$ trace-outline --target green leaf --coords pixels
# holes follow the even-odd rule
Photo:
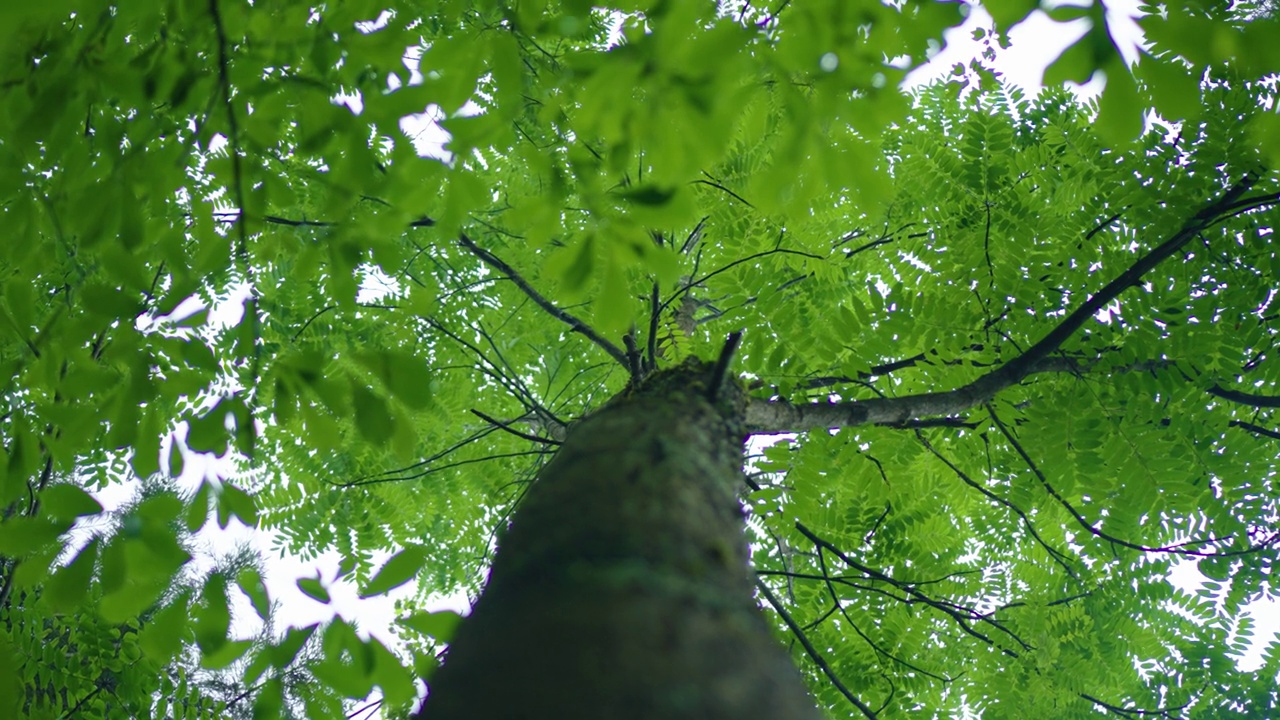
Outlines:
[[[677,227],[697,222],[697,207],[694,194],[689,187],[662,188],[654,186],[646,186],[622,193],[620,196],[623,201],[620,208],[627,220],[648,227]],[[652,245],[650,240],[645,244]]]
[[[157,412],[147,412],[143,416],[134,444],[134,450],[132,464],[134,471],[139,477],[148,478],[160,471],[160,453],[163,437],[160,416]]]
[[[55,543],[59,537],[71,527],[73,520],[58,521],[44,518],[14,517],[0,523],[0,555],[16,558],[26,557]]]
[[[154,527],[166,526],[176,520],[183,509],[183,504],[180,498],[174,492],[166,490],[149,496],[139,504],[134,513],[139,518]]]
[[[1086,35],[1063,50],[1061,54],[1046,67],[1043,81],[1046,86],[1055,86],[1068,82],[1083,84],[1088,82],[1098,68],[1090,38]]]
[[[260,651],[251,656],[245,664],[243,679],[244,684],[248,686],[256,685],[263,675],[271,666],[271,661],[269,653]]]
[[[95,539],[82,549],[69,564],[55,572],[48,582],[46,598],[55,612],[69,613],[81,606],[87,595],[100,548],[100,541]]]
[[[600,292],[594,301],[595,317],[598,328],[607,335],[616,336],[623,334],[635,319],[636,313],[634,300],[630,292],[623,264],[616,256],[616,252],[612,252],[604,267],[601,279]]]
[[[7,717],[22,717],[23,700],[25,696],[25,688],[22,681],[25,664],[22,649],[13,642],[7,633],[0,633],[0,713]]]
[[[231,483],[224,482],[218,495],[219,515],[219,526],[225,528],[226,524],[221,520],[227,515],[233,515],[238,518],[248,527],[257,527],[258,518],[256,505],[252,497]],[[226,509],[225,514],[221,509],[225,505]]]
[[[318,624],[314,624],[301,628],[292,628],[287,631],[284,638],[277,644],[273,646],[268,650],[272,665],[278,669],[283,670],[293,663],[301,649],[314,634]]]
[[[252,720],[275,720],[283,716],[284,702],[284,690],[283,683],[277,678],[273,677],[264,682],[254,697],[252,712]]]
[[[38,306],[35,302],[32,286],[28,283],[16,282],[9,282],[5,284],[4,294],[6,302],[5,308],[9,314],[11,327],[5,328],[16,333],[19,339],[25,338],[28,333],[34,329],[36,322],[33,312]]]
[[[1058,23],[1067,23],[1076,20],[1090,17],[1089,8],[1084,6],[1076,5],[1059,5],[1057,6],[1041,8],[1051,19]]]
[[[499,108],[517,108],[523,88],[524,70],[521,60],[521,49],[512,32],[490,33],[491,46],[490,67],[496,89]]]
[[[676,194],[675,188],[665,188],[652,185],[647,185],[628,189],[619,195],[626,202],[638,205],[653,207],[658,207],[668,204]]]
[[[139,643],[149,658],[158,663],[167,664],[180,652],[186,640],[189,620],[189,596],[183,592],[174,600],[154,614],[140,631]]]
[[[375,657],[375,662],[371,677],[372,682],[381,689],[388,702],[393,706],[407,703],[416,698],[416,691],[413,678],[397,657],[393,654],[377,639],[373,638],[369,642]]]
[[[92,496],[80,487],[67,484],[59,484],[46,488],[40,495],[41,505],[44,512],[48,517],[54,520],[73,520],[78,517],[94,515],[100,513],[103,509],[102,505]]]
[[[349,698],[363,698],[370,692],[373,686],[373,679],[366,674],[354,671],[351,665],[332,659],[327,659],[309,666],[312,675],[322,683],[328,686],[343,696]]]
[[[462,619],[461,615],[456,612],[447,610],[434,612],[420,612],[396,619],[397,622],[441,643],[449,643]]]
[[[176,478],[181,476],[184,465],[184,460],[182,452],[176,443],[170,443],[168,450],[168,465],[167,469],[169,477]]]
[[[1038,8],[1039,4],[1038,0],[985,0],[983,7],[990,13],[998,28],[1002,30],[1007,30],[1023,20],[1029,14]]]
[[[91,282],[86,284],[81,292],[84,305],[90,312],[103,318],[111,320],[122,318],[134,318],[142,309],[141,301],[130,292],[124,292],[118,287],[112,287],[100,282]]]
[[[429,684],[434,673],[440,666],[439,660],[433,655],[415,651],[413,653],[413,671],[416,676]]]
[[[269,619],[271,605],[269,599],[268,592],[262,577],[257,569],[251,567],[241,570],[237,575],[236,582],[238,586],[250,600],[253,608],[260,618],[265,621]]]
[[[202,416],[189,420],[189,429],[187,437],[187,444],[190,449],[196,452],[210,452],[216,455],[226,454],[229,436],[226,425],[228,412],[228,408],[224,399]]]
[[[220,369],[217,357],[209,346],[197,338],[180,344],[180,351],[183,362],[191,369],[202,373],[207,376],[215,374]]]
[[[1149,56],[1143,56],[1135,71],[1143,81],[1152,99],[1155,109],[1166,119],[1174,121],[1197,117],[1202,110],[1199,89],[1199,78],[1183,66],[1180,61],[1172,58],[1157,59]]]
[[[241,658],[255,644],[248,640],[232,640],[225,642],[216,649],[205,653],[201,659],[201,667],[210,670],[222,670]]]
[[[365,440],[378,445],[385,445],[393,435],[395,424],[384,400],[363,386],[352,383],[352,399],[355,412],[355,426]]]
[[[409,546],[391,557],[374,576],[360,593],[360,598],[365,598],[383,594],[414,579],[425,563],[427,558],[425,551],[420,546]]]
[[[1206,558],[1198,561],[1197,568],[1200,573],[1211,580],[1224,581],[1230,579],[1232,572],[1232,561],[1228,558]]]
[[[315,578],[300,578],[295,582],[300,591],[309,597],[321,603],[328,604],[331,598],[328,591],[318,576]]]
[[[679,280],[681,268],[680,256],[671,248],[646,245],[642,257],[644,263],[648,270],[653,273],[661,287],[673,287]]]
[[[104,594],[114,593],[123,588],[127,573],[125,550],[125,540],[119,533],[110,541],[102,552],[102,566],[100,576],[101,589]]]
[[[1106,140],[1115,145],[1126,143],[1136,138],[1142,129],[1144,108],[1138,95],[1135,82],[1127,67],[1117,57],[1104,68],[1107,78],[1100,102],[1100,108],[1096,124],[1099,134]]]
[[[405,303],[405,307],[419,317],[426,317],[436,310],[438,306],[437,299],[438,295],[433,288],[425,288],[418,286],[414,286],[409,289]]]
[[[209,498],[211,489],[210,483],[206,480],[202,480],[188,507],[185,519],[185,524],[188,531],[193,534],[199,531],[205,524],[209,516]]]
[[[376,658],[370,644],[360,639],[349,624],[338,618],[331,622],[326,629],[322,642],[323,660],[309,666],[314,676],[347,697],[363,697],[369,693],[373,685],[371,674],[376,664]],[[350,661],[342,660],[344,654]]]
[[[476,209],[484,200],[487,189],[484,183],[474,173],[455,169],[450,171],[445,192],[444,211],[438,219],[438,226],[442,231],[447,232],[459,229],[466,215]]]
[[[1252,119],[1247,128],[1250,140],[1258,148],[1269,167],[1280,167],[1280,114],[1272,112],[1270,113],[1261,113]]]
[[[339,564],[336,577],[339,579],[349,576],[357,567],[357,558],[348,555],[341,558]]]
[[[99,613],[104,620],[114,623],[122,623],[133,619],[154,605],[170,586],[177,572],[190,557],[177,544],[171,533],[162,528],[148,528],[145,536],[139,539],[115,537],[103,553],[103,585],[105,592],[99,604]]]
[[[215,504],[215,512],[217,524],[220,529],[226,529],[230,523],[231,519],[231,507],[229,503],[223,502],[220,498]]]
[[[341,428],[335,419],[323,410],[312,406],[305,406],[301,412],[308,435],[317,445],[325,447],[340,447],[343,441],[343,436]]]
[[[211,658],[217,661],[225,660],[225,655],[216,654],[228,644],[228,634],[230,626],[230,612],[226,590],[226,578],[219,573],[214,573],[206,582],[201,594],[202,602],[195,614],[194,630],[196,642],[206,660]],[[232,661],[240,655],[236,654]]]
[[[420,437],[410,416],[399,408],[394,408],[393,421],[395,430],[391,440],[390,447],[396,458],[403,464],[413,464],[418,458],[417,452],[420,446]]]
[[[46,581],[59,553],[58,545],[44,547],[28,556],[18,563],[12,573],[12,586],[15,591],[36,589],[42,583]]]
[[[429,367],[421,357],[408,353],[393,351],[359,353],[356,358],[380,380],[391,393],[411,408],[421,409],[427,406],[431,400]]]
[[[571,248],[555,254],[547,263],[546,271],[559,279],[561,289],[568,298],[579,299],[585,291],[595,265],[595,242],[594,235],[588,233],[576,239]]]

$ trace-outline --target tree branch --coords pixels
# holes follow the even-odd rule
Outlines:
[[[1228,423],[1229,427],[1238,427],[1261,436],[1276,440],[1280,440],[1280,432],[1263,427],[1250,422],[1233,420]]]
[[[1046,359],[1087,322],[1125,290],[1140,283],[1143,276],[1163,261],[1174,255],[1201,232],[1215,224],[1261,177],[1249,173],[1220,197],[1183,224],[1182,228],[1082,303],[1039,341],[1020,355],[971,383],[954,390],[889,398],[873,398],[835,403],[791,404],[783,400],[751,399],[747,411],[747,428],[754,434],[803,432],[816,427],[837,428],[873,424],[899,424],[912,420],[936,416],[955,416],[989,401],[1006,388],[1017,384],[1036,371],[1037,364]]]
[[[553,445],[562,445],[560,441],[554,439],[542,437],[522,432],[513,428],[509,423],[505,423],[490,416],[476,409],[473,408],[469,411],[483,420],[492,424],[517,437],[534,442]]]
[[[782,619],[816,665],[836,688],[852,704],[869,719],[874,720],[878,714],[851,692],[842,682],[830,666],[818,652],[804,632],[764,582],[757,577],[756,585],[761,594]]]
[[[1070,557],[1055,548],[1039,534],[1027,512],[1011,501],[1001,496],[972,478],[948,458],[936,449],[920,431],[916,429],[915,434],[922,446],[951,470],[964,484],[977,491],[995,503],[1004,507],[1018,516],[1028,534],[1046,553],[1056,563],[1074,580],[1079,580],[1079,575],[1072,566]]]
[[[908,604],[918,603],[926,605],[951,618],[967,634],[1011,657],[1019,657],[1018,652],[997,643],[989,636],[973,627],[972,623],[981,622],[999,630],[1025,650],[1036,649],[1006,627],[1003,622],[996,620],[991,613],[983,613],[963,604],[929,596],[919,589],[919,584],[901,580],[862,564],[829,541],[821,537],[797,519],[795,526],[800,533],[812,542],[819,553],[826,551],[841,560],[844,564],[860,573],[870,581],[884,583],[903,593],[904,597],[898,597],[889,592],[888,596]]]
[[[933,365],[934,361],[928,359],[925,352],[913,356],[873,366],[865,371],[859,371],[854,377],[843,375],[811,377],[799,385],[805,389],[814,390],[847,383],[859,383],[903,369],[914,367],[921,364]],[[1087,357],[1060,354],[1044,358],[1035,364],[1029,374],[1062,372],[1076,374],[1084,373],[1102,360],[1102,355]],[[1143,361],[1121,369],[1119,371],[1149,371],[1161,366],[1171,364],[1171,360]],[[991,366],[996,363],[974,360],[951,359],[940,361],[942,365],[957,366],[967,364],[974,367]],[[975,351],[983,350],[984,345],[976,344],[968,348]],[[763,387],[765,383],[759,382],[752,389]],[[937,350],[931,350],[928,354],[937,355]]]
[[[658,282],[655,280],[652,285],[650,301],[650,313],[648,333],[646,341],[647,348],[646,367],[647,372],[657,369],[657,334],[660,321],[661,305]]]
[[[696,279],[689,281],[678,289],[675,293],[661,304],[661,309],[665,309],[687,292],[709,279],[734,267],[768,255],[779,254],[795,255],[807,258],[821,260],[825,257],[811,253],[775,247],[774,249],[751,254],[733,261]]]
[[[1049,495],[1071,515],[1080,527],[1101,540],[1126,548],[1146,553],[1165,553],[1204,558],[1237,556],[1259,551],[1273,544],[1278,536],[1274,533],[1261,542],[1237,551],[1209,552],[1186,549],[1185,546],[1192,544],[1201,544],[1205,541],[1194,540],[1167,546],[1149,546],[1125,540],[1099,529],[1082,515],[1071,503],[1056,490],[1026,450],[1009,429],[999,418],[989,403],[986,408],[993,423],[1036,477]]]
[[[1280,396],[1271,396],[1247,393],[1223,388],[1219,384],[1215,384],[1206,391],[1212,395],[1230,401],[1255,407],[1280,408]]]
[[[630,362],[626,353],[620,348],[601,336],[582,320],[557,307],[536,290],[512,267],[491,253],[478,246],[464,233],[459,232],[459,243],[466,249],[486,264],[510,278],[525,294],[550,315],[570,326],[574,331],[578,332],[603,349],[624,368],[630,369]]]

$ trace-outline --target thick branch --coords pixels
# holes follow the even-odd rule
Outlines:
[[[1224,388],[1215,383],[1207,392],[1217,397],[1234,402],[1261,408],[1280,408],[1280,396],[1273,396],[1247,393]]]
[[[337,227],[340,223],[329,221],[286,218],[274,215],[262,215],[259,219],[266,224],[279,225],[289,227],[311,227],[322,228]],[[227,225],[236,224],[243,215],[238,211],[220,211],[212,213],[215,222]],[[424,217],[408,223],[408,227],[415,228],[433,227],[436,223],[432,218]]]
[[[1001,391],[1020,382],[1036,371],[1037,365],[1046,359],[1087,322],[1129,287],[1140,284],[1143,276],[1163,261],[1174,255],[1199,234],[1220,220],[1259,179],[1258,175],[1250,173],[1185,223],[1174,235],[1139,259],[1130,267],[1081,304],[1038,342],[1020,355],[969,384],[953,390],[891,398],[874,398],[842,402],[795,405],[782,401],[752,399],[747,410],[748,431],[759,434],[806,431],[815,427],[837,428],[871,424],[899,424],[921,418],[958,415],[991,400]]]
[[[911,368],[921,364],[930,365],[934,364],[923,352],[911,357],[873,366],[868,371],[859,371],[855,378],[847,375],[813,377],[802,383],[801,387],[811,390],[815,390],[842,384],[870,381],[876,377],[887,375],[900,369]],[[1102,356],[1087,357],[1055,355],[1037,362],[1029,374],[1062,372],[1066,373],[1081,374],[1090,370],[1101,361]],[[1171,363],[1162,360],[1138,363],[1123,369],[1125,371],[1149,371]],[[976,367],[996,365],[992,362],[952,359],[943,361],[940,364],[955,366],[966,364]],[[974,344],[970,349],[978,351],[983,349],[982,344]],[[751,388],[756,389],[764,386],[764,382],[759,382]],[[936,349],[929,354],[938,354]]]
[[[1229,427],[1239,427],[1260,436],[1276,440],[1280,440],[1280,432],[1262,427],[1258,425],[1244,421],[1238,421],[1234,420],[1229,422]]]

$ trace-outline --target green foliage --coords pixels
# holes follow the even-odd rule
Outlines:
[[[1280,123],[1274,110],[1280,58],[1274,7],[1172,2],[1143,8],[1148,45],[1135,67],[1122,60],[1104,6],[1050,8],[1054,20],[1089,17],[1092,28],[1048,68],[1046,91],[1031,100],[975,60],[973,81],[899,93],[899,83],[962,13],[958,3],[812,0],[771,9],[735,2],[406,2],[70,1],[0,7],[0,531],[0,716],[330,717],[375,691],[389,716],[407,711],[458,617],[422,609],[425,596],[475,589],[495,535],[554,445],[541,443],[624,387],[634,358],[664,365],[717,353],[727,332],[747,328],[735,367],[750,378],[757,402],[806,406],[954,390],[1015,362],[1085,302],[1248,176],[1252,188],[1039,360],[1033,373],[956,413],[805,432],[766,448],[751,495],[757,566],[826,657],[798,659],[831,717],[856,713],[823,668],[883,716],[1070,717],[1166,708],[1172,717],[1275,712],[1280,655],[1270,644],[1257,671],[1235,669],[1249,631],[1246,603],[1273,596],[1277,391],[1274,234]],[[401,610],[402,647],[390,648],[340,619],[321,627],[283,628],[255,564],[192,570],[190,541],[212,514],[222,529],[233,520],[277,533],[284,549],[307,558],[337,549],[345,576],[376,596],[417,578],[420,593]],[[178,482],[198,452],[228,457],[236,476]],[[1038,3],[989,2],[997,45]],[[1196,596],[1163,580],[1177,560],[1193,561],[1211,582]],[[1083,105],[1056,85],[1103,73],[1102,97]],[[140,501],[107,513],[101,492],[142,484]],[[246,598],[263,627],[238,633],[236,604]],[[297,580],[303,593],[328,603],[320,577]]]

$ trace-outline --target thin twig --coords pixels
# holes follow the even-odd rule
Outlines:
[[[915,602],[926,605],[952,618],[962,631],[1011,657],[1019,657],[1018,653],[1011,649],[997,644],[992,638],[974,628],[969,622],[975,621],[984,623],[1002,632],[1025,650],[1034,650],[1032,646],[988,613],[981,613],[969,607],[953,602],[934,598],[920,591],[915,583],[898,580],[859,562],[830,542],[815,533],[801,522],[796,520],[795,526],[798,531],[812,542],[820,552],[824,549],[834,555],[851,568],[863,574],[870,580],[885,583],[897,589],[906,595],[905,599],[886,592],[887,596],[909,604]]]
[[[248,210],[245,200],[242,157],[238,121],[232,100],[229,67],[230,60],[226,32],[218,5],[219,0],[209,0],[209,7],[217,45],[219,82],[228,120],[228,141],[232,172],[232,192],[241,215],[241,221],[236,224],[237,236],[235,255],[250,289],[245,305],[245,316],[250,325],[250,367],[247,387],[256,387],[261,371],[262,354],[261,335],[261,319],[258,310],[259,289],[256,282],[256,274],[248,253]],[[256,433],[250,432],[247,436],[249,446],[243,449],[252,460]]]
[[[719,274],[727,271],[737,266],[768,255],[781,254],[796,255],[812,259],[823,260],[823,256],[801,251],[779,248],[775,248],[770,250],[758,252],[735,260],[694,280],[690,281],[681,287],[670,297],[665,300],[661,306],[663,310],[694,287]]]
[[[1233,420],[1228,423],[1229,427],[1238,427],[1261,436],[1267,437],[1276,440],[1280,440],[1280,431],[1272,430],[1249,422]]]
[[[523,432],[515,429],[508,424],[498,420],[474,408],[469,411],[479,418],[496,426],[511,434],[524,439],[540,443],[554,445],[561,445],[561,442],[553,439],[541,437]]]
[[[603,349],[622,366],[629,369],[630,365],[626,353],[615,345],[601,336],[585,322],[565,311],[560,309],[539,293],[512,267],[488,251],[478,246],[464,233],[459,233],[459,243],[482,261],[510,278],[524,293],[545,311],[578,332]]]
[[[864,715],[871,720],[875,720],[878,716],[872,709],[858,698],[846,687],[823,657],[818,652],[803,630],[762,580],[756,578],[756,586],[762,595],[780,617],[800,643],[815,664],[836,688],[842,694]]]
[[[1069,563],[1069,557],[1053,547],[1039,535],[1026,512],[1011,501],[998,495],[971,477],[933,447],[921,431],[915,430],[917,438],[928,451],[950,468],[962,482],[981,493],[994,502],[1009,509],[1019,517],[1030,536],[1045,550],[1048,555],[1074,579],[1078,579],[1078,575]]]
[[[1233,390],[1226,389],[1217,384],[1215,384],[1206,391],[1212,395],[1230,401],[1255,407],[1280,408],[1280,396],[1273,396],[1254,394]]]
[[[1068,511],[1078,524],[1088,532],[1101,540],[1130,549],[1148,553],[1163,553],[1204,558],[1237,556],[1257,552],[1273,544],[1280,535],[1280,530],[1270,535],[1266,539],[1243,550],[1234,551],[1208,552],[1184,549],[1188,543],[1166,546],[1147,546],[1122,539],[1098,529],[1091,523],[1067,500],[1056,490],[1029,454],[1004,423],[1000,420],[993,407],[988,402],[986,409],[993,422],[1052,498]]]

